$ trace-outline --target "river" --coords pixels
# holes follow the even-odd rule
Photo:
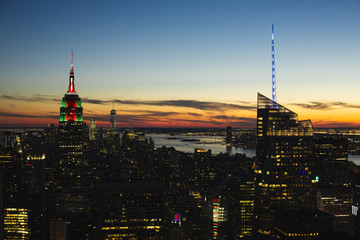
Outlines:
[[[247,149],[236,147],[227,148],[224,142],[224,138],[220,136],[193,136],[181,135],[171,136],[167,134],[147,134],[146,136],[152,138],[157,148],[161,147],[164,145],[168,147],[174,147],[176,150],[188,153],[194,153],[194,148],[201,148],[206,150],[211,149],[212,154],[227,153],[233,154],[238,153],[244,154],[248,157],[255,157],[255,149]]]
[[[194,148],[201,148],[206,150],[211,149],[212,154],[227,153],[233,154],[238,153],[244,154],[248,157],[255,157],[255,149],[246,149],[238,147],[227,148],[224,142],[224,137],[220,136],[193,136],[181,135],[171,136],[167,134],[147,134],[147,137],[151,137],[155,143],[155,147],[159,148],[163,146],[174,147],[176,150],[188,153],[194,153]],[[353,161],[356,165],[360,166],[360,155],[354,155],[348,154],[348,161]]]

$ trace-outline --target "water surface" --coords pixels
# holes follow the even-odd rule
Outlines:
[[[201,148],[206,150],[211,149],[212,154],[227,153],[233,154],[238,153],[244,154],[248,157],[255,157],[255,149],[246,149],[238,147],[234,147],[228,148],[224,143],[224,137],[220,136],[193,136],[181,135],[171,136],[167,134],[147,134],[146,136],[152,138],[157,148],[164,146],[170,147],[174,147],[176,150],[188,153],[194,153],[194,148]]]

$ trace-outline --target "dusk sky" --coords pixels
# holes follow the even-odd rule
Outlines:
[[[114,103],[117,114],[118,127],[240,127],[255,127],[257,91],[271,98],[271,24],[275,24],[275,47],[277,94],[277,102],[299,114],[299,120],[311,119],[315,127],[360,127],[360,0],[278,1],[150,1],[18,1],[2,0],[0,4],[0,127],[45,126],[51,122],[58,126],[61,101],[67,90],[70,67],[71,48],[74,52],[75,89],[83,101],[85,122],[94,116],[98,126],[109,126],[109,115]]]

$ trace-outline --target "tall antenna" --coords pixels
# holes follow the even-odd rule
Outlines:
[[[68,93],[76,93],[74,83],[74,73],[73,58],[73,49],[71,52],[71,66],[70,73],[69,82],[69,86]]]
[[[71,71],[73,71],[73,50],[71,50]]]
[[[276,87],[275,70],[275,61],[274,44],[274,24],[272,24],[272,99],[275,103],[276,101]]]

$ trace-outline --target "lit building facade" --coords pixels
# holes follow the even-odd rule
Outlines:
[[[313,184],[315,177],[313,174],[314,163],[312,152],[314,145],[312,124],[310,120],[302,121],[298,121],[297,114],[260,94],[258,94],[257,113],[257,146],[256,151],[257,165],[255,170],[256,186],[256,200],[257,228],[259,233],[269,234],[274,226],[274,218],[276,210],[287,208],[310,208],[315,207],[315,194],[313,188]]]
[[[228,220],[228,215],[227,202],[223,197],[219,195],[218,197],[214,198],[212,198],[212,229],[211,231],[212,239],[222,239],[227,229],[224,229],[224,224],[225,226]]]
[[[29,215],[30,211],[29,209],[17,208],[8,208],[4,209],[4,238],[5,240],[16,239],[23,239],[25,240],[30,239]]]
[[[91,120],[90,118],[89,127],[89,140],[93,141],[96,140],[96,123],[94,118],[92,118]]]
[[[101,239],[105,240],[120,239],[166,239],[166,228],[167,224],[165,212],[165,203],[164,194],[165,188],[162,184],[150,183],[102,183],[100,187],[100,211]]]

